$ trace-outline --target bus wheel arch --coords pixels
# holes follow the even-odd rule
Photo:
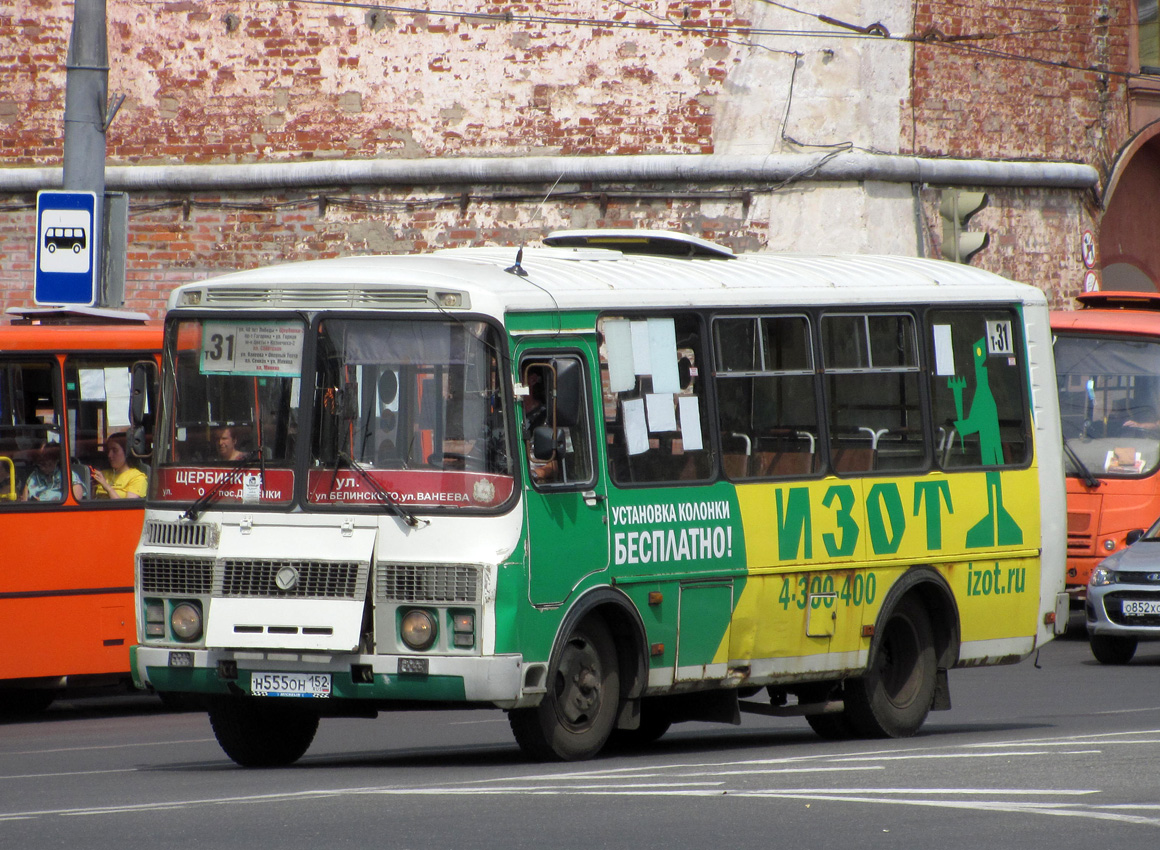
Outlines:
[[[560,623],[548,668],[547,693],[537,707],[510,710],[509,721],[518,744],[525,753],[538,760],[583,760],[599,753],[617,726],[638,720],[640,697],[647,682],[643,623],[629,600],[612,588],[600,588],[583,596]]]
[[[845,685],[845,715],[858,732],[867,737],[907,737],[916,733],[932,708],[950,708],[945,671],[957,662],[960,643],[959,617],[953,595],[945,580],[931,567],[912,568],[892,587],[879,612],[864,674]]]

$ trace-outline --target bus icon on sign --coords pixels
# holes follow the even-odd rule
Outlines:
[[[50,254],[59,249],[68,250],[78,253],[87,247],[87,232],[82,228],[75,228],[55,227],[46,229],[44,247]]]
[[[80,274],[88,273],[90,268],[92,216],[87,209],[54,209],[45,211],[41,217],[39,263],[41,271]]]

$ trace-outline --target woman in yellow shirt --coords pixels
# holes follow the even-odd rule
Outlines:
[[[111,468],[102,472],[95,469],[90,473],[97,486],[94,496],[98,498],[141,498],[145,496],[148,480],[144,472],[132,465],[127,449],[127,441],[124,433],[110,435],[106,443],[106,452]]]

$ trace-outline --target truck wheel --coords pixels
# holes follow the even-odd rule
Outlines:
[[[292,764],[306,752],[314,737],[319,723],[318,713],[292,703],[268,700],[228,699],[215,701],[209,708],[209,718],[218,743],[230,758],[242,767],[277,767]]]
[[[847,683],[845,698],[846,706],[845,715],[858,733],[865,737],[908,737],[916,733],[923,723],[931,707],[937,671],[932,629],[927,612],[914,597],[906,597],[900,601],[889,617],[868,668],[862,677]]]
[[[1094,657],[1102,664],[1111,665],[1123,665],[1128,663],[1135,654],[1138,642],[1136,638],[1093,634],[1090,639],[1090,647]]]
[[[619,676],[616,652],[606,627],[600,620],[590,618],[576,627],[563,645],[549,678],[549,689],[538,707],[526,709],[516,709],[509,712],[509,722],[518,745],[529,756],[538,760],[582,760],[595,756],[606,743],[613,729],[619,705]]]

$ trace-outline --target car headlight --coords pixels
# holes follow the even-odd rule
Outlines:
[[[175,606],[170,615],[170,626],[173,633],[178,639],[186,642],[196,640],[202,635],[202,619],[200,607],[194,603],[184,602]]]
[[[1089,581],[1089,586],[1096,587],[1111,585],[1117,583],[1117,572],[1104,568],[1096,567],[1092,572]]]
[[[419,651],[429,649],[434,643],[437,635],[435,618],[428,612],[421,609],[412,609],[403,616],[400,626],[401,635],[404,642],[411,649]]]

